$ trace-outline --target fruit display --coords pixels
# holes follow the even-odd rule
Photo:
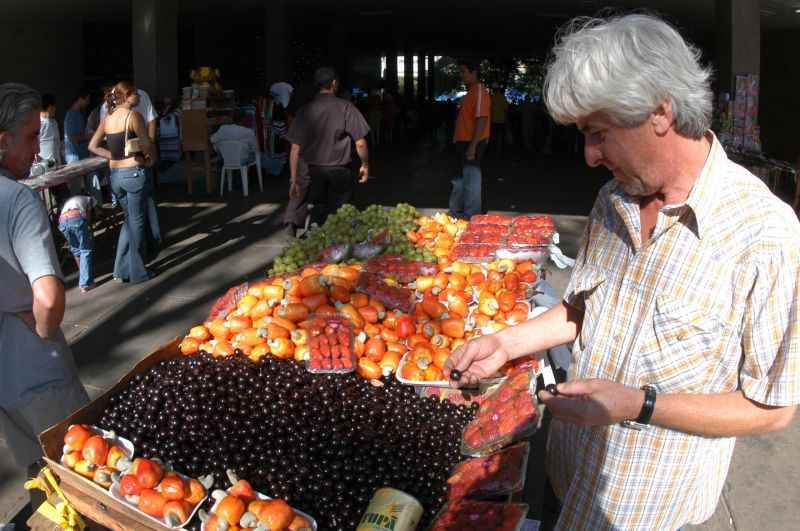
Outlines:
[[[484,457],[477,457],[466,461],[456,466],[452,475],[448,480],[450,488],[448,496],[451,501],[464,498],[476,499],[490,498],[513,494],[523,488],[527,469],[527,461],[530,449],[529,442],[522,442]]]
[[[114,433],[96,427],[83,424],[74,424],[68,428],[65,434],[63,453],[60,463],[84,477],[105,488],[110,487],[114,478],[121,472],[128,470],[132,464],[134,448],[131,442],[118,436]]]
[[[475,419],[464,429],[462,451],[466,455],[479,456],[489,454],[503,447],[532,435],[538,427],[538,414],[535,397],[535,377],[531,370],[514,374],[501,384],[482,401]]]
[[[182,527],[187,524],[195,512],[207,497],[207,491],[215,481],[211,475],[197,480],[168,469],[160,459],[136,458],[125,474],[116,479],[110,490],[112,496],[136,509],[157,522],[173,528]]]
[[[342,259],[356,261],[360,259],[351,255],[358,244],[374,242],[379,236],[384,252],[398,254],[409,260],[435,261],[436,257],[430,250],[416,246],[414,242],[407,237],[407,233],[418,228],[417,220],[419,215],[416,209],[408,204],[402,203],[393,208],[388,208],[378,205],[372,205],[361,211],[349,204],[344,205],[338,209],[336,213],[330,215],[322,226],[309,231],[305,238],[293,240],[282,254],[274,260],[270,275],[276,275],[295,271],[307,264],[318,261],[321,251],[335,244],[349,245],[350,249],[345,253],[343,248],[336,249]],[[370,256],[363,254],[360,260],[365,260]]]
[[[431,526],[428,531],[520,531],[529,509],[528,504],[512,503],[500,503],[465,500],[460,500],[447,504]]]
[[[428,522],[445,502],[451,468],[461,460],[460,435],[476,409],[416,396],[413,389],[385,376],[376,385],[353,374],[311,374],[295,361],[266,357],[256,363],[244,356],[215,357],[206,353],[167,360],[134,377],[120,393],[111,396],[100,423],[130,439],[145,460],[160,455],[177,470],[193,477],[214,474],[216,490],[228,487],[227,470],[231,469],[265,495],[278,498],[315,517],[322,530],[355,529],[375,489],[388,485],[398,488],[417,498],[425,509],[424,522]]]
[[[291,507],[286,500],[271,498],[254,490],[249,481],[237,477],[234,471],[228,469],[227,474],[232,486],[225,491],[216,489],[212,494],[214,504],[209,513],[201,510],[202,531],[228,531],[232,529],[246,529],[253,528],[271,530],[302,531],[317,531],[317,525],[312,517]]]

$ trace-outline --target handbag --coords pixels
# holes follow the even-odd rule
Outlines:
[[[134,156],[141,153],[141,148],[139,142],[139,138],[129,138],[128,122],[133,111],[129,111],[128,115],[126,117],[124,127],[124,154],[126,158]]]

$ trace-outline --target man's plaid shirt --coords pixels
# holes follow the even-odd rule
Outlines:
[[[800,224],[789,206],[778,200],[758,178],[730,160],[711,133],[713,145],[706,163],[685,204],[662,207],[650,242],[642,248],[639,205],[613,181],[602,189],[595,204],[564,301],[584,311],[583,327],[574,345],[570,378],[603,378],[635,387],[651,384],[659,393],[720,394],[742,390],[747,398],[764,405],[783,406],[800,403],[800,334],[798,308],[800,281]],[[618,425],[586,429],[554,420],[548,446],[548,475],[563,506],[558,529],[611,529],[672,530],[708,519],[715,510],[729,467],[735,439],[703,437],[651,426],[639,431]]]

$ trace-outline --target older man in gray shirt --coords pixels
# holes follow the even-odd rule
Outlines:
[[[9,83],[0,85],[0,426],[18,465],[31,467],[41,455],[37,434],[63,419],[88,401],[88,397],[78,377],[73,357],[60,328],[64,312],[64,288],[50,228],[43,204],[32,190],[16,181],[27,176],[38,149],[40,95],[25,85]]]

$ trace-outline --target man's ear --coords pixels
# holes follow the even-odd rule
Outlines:
[[[0,151],[4,151],[11,147],[12,141],[12,136],[10,132],[6,131],[0,133]]]
[[[674,118],[672,102],[669,100],[663,100],[656,108],[650,116],[651,123],[654,131],[658,136],[662,136],[666,134],[672,126]]]

